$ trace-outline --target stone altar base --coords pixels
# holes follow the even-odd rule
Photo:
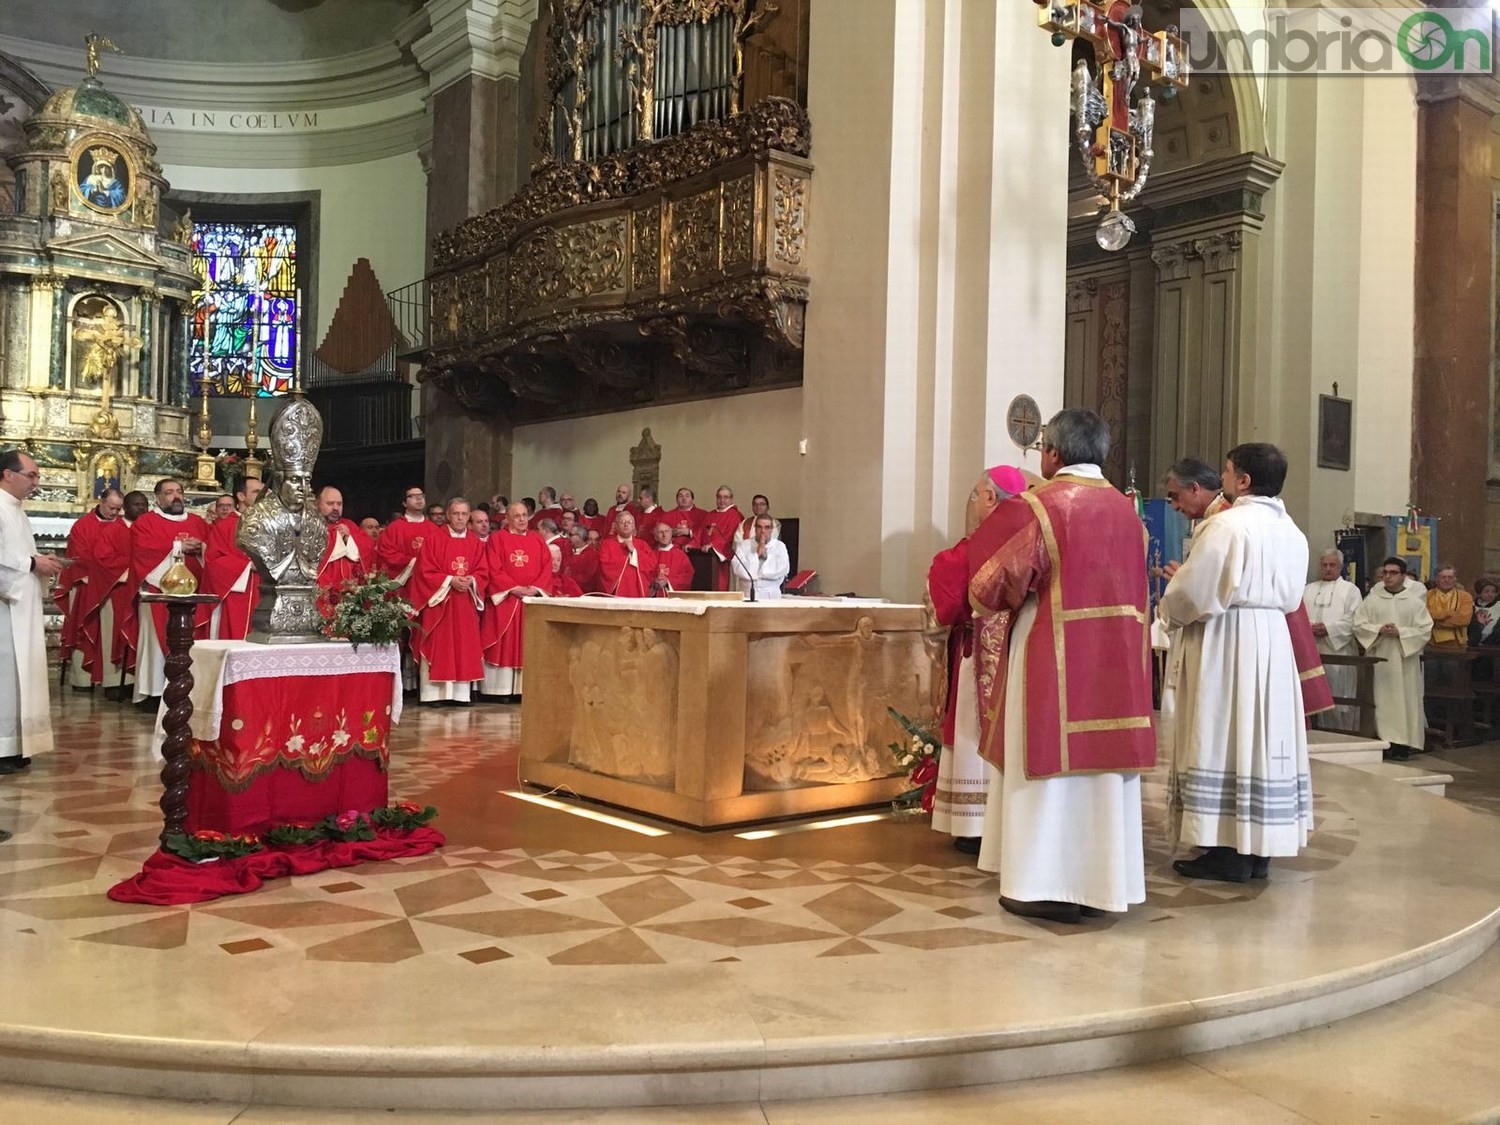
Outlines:
[[[931,666],[922,642],[922,609],[917,606],[800,599],[771,603],[617,599],[527,599],[521,764],[523,779],[696,827],[715,827],[886,803],[909,788],[888,744],[905,738],[887,708],[921,720],[931,714]]]

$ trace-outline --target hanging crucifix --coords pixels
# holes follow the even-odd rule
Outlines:
[[[1148,82],[1162,82],[1164,99],[1187,87],[1190,70],[1186,48],[1175,27],[1154,34],[1144,31],[1141,8],[1124,0],[1037,0],[1039,26],[1052,32],[1053,44],[1060,46],[1073,39],[1090,44],[1095,64],[1080,58],[1073,72],[1072,107],[1076,143],[1090,181],[1106,201],[1107,209],[1095,237],[1104,250],[1122,250],[1136,226],[1119,208],[1136,197],[1145,186],[1152,156],[1155,102],[1148,87],[1132,105],[1135,88],[1144,73]]]

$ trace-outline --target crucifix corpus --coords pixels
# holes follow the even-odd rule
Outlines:
[[[1080,57],[1073,71],[1071,108],[1076,142],[1089,180],[1106,202],[1106,211],[1096,231],[1096,241],[1104,250],[1117,251],[1124,247],[1137,228],[1119,208],[1137,197],[1145,185],[1151,164],[1155,105],[1149,83],[1161,82],[1163,99],[1169,99],[1188,84],[1190,68],[1186,48],[1175,27],[1151,34],[1144,30],[1141,8],[1124,0],[1037,0],[1039,26],[1052,32],[1052,42],[1059,47],[1072,40],[1087,42],[1093,49],[1093,65]],[[1135,87],[1145,75],[1146,85],[1132,105]]]

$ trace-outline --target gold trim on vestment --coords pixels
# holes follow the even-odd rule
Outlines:
[[[1321,664],[1316,668],[1299,673],[1299,680],[1306,681],[1325,675],[1325,669]]]
[[[1101,618],[1132,617],[1140,624],[1146,624],[1145,614],[1133,605],[1116,605],[1067,610],[1063,614],[1064,621],[1071,621]]]
[[[1030,505],[1039,522],[1049,561],[1049,585],[1054,653],[1056,662],[1059,741],[1059,773],[1069,773],[1069,748],[1066,733],[1068,729],[1065,644],[1063,626],[1063,598],[1059,573],[1060,555],[1054,529],[1049,515],[1036,493],[1026,492],[1020,497]]]
[[[1147,715],[1138,717],[1079,721],[1067,723],[1066,730],[1068,734],[1076,734],[1149,728],[1152,721]]]

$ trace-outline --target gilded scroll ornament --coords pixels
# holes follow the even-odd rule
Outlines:
[[[724,269],[747,264],[751,261],[754,238],[754,177],[747,175],[725,183],[723,193],[722,262]]]
[[[777,260],[793,266],[802,265],[805,241],[805,206],[806,180],[800,177],[778,171],[773,174],[774,196],[774,236],[773,253]]]
[[[659,268],[661,211],[659,205],[634,211],[632,216],[633,248],[631,274],[631,287],[635,292],[656,291],[659,286],[660,273]]]
[[[672,204],[671,210],[669,275],[675,287],[695,278],[718,269],[719,215],[720,201],[719,188],[715,187]]]
[[[560,230],[560,247],[564,297],[585,298],[612,292],[624,292],[625,276],[627,223],[624,215],[566,226]]]

